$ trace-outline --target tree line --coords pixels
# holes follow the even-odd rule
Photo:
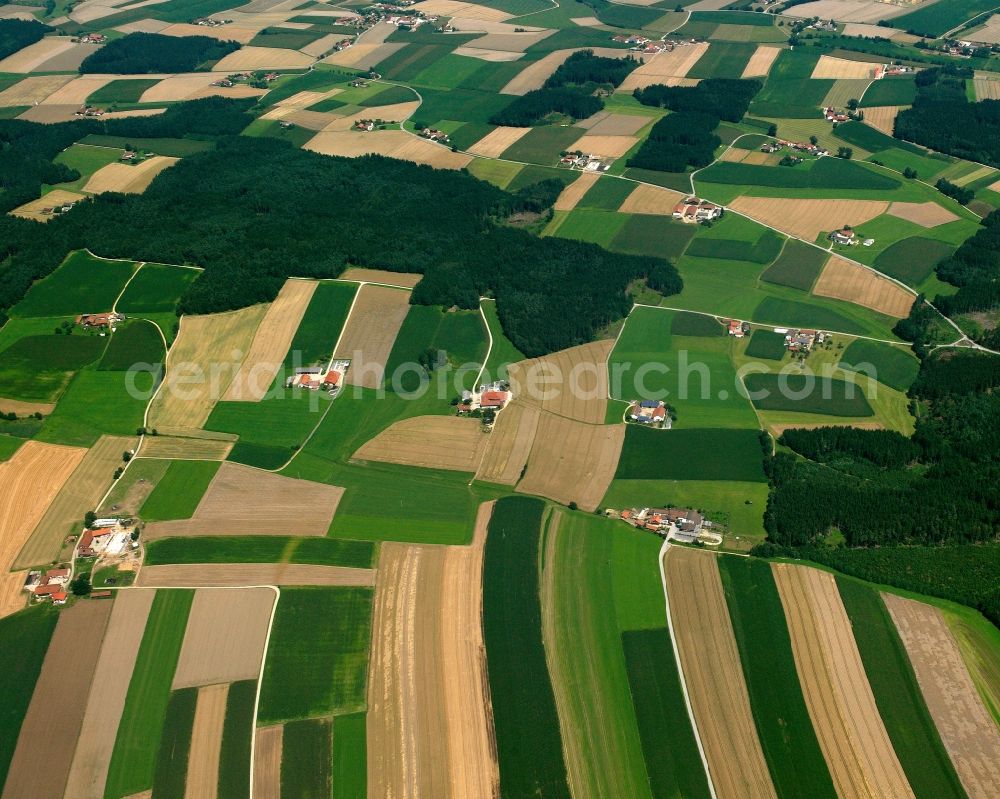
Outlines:
[[[33,20],[27,21],[19,19],[0,19],[0,60],[42,39],[47,32],[51,30],[48,26]]]
[[[127,74],[169,73],[192,72],[204,67],[207,62],[213,62],[240,48],[240,44],[234,41],[222,41],[206,36],[189,36],[177,37],[154,33],[134,32],[109,42],[86,57],[78,68],[81,74],[98,73]]]
[[[720,119],[736,123],[740,121],[746,113],[752,100],[763,86],[758,80],[711,78],[701,81],[697,86],[689,87],[676,86],[672,88],[658,83],[642,89],[636,88],[632,95],[643,105],[666,108],[676,112],[697,112],[711,114]]]

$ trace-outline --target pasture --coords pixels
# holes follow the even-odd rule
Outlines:
[[[869,417],[875,415],[861,387],[845,380],[796,374],[773,374],[755,373],[745,376],[746,386],[755,407],[759,410],[790,411],[848,417]]]
[[[858,339],[851,343],[841,356],[839,367],[866,374],[882,383],[900,391],[906,391],[914,381],[919,370],[919,363],[910,350],[864,339]]]
[[[17,318],[61,316],[73,316],[83,313],[97,313],[109,311],[136,268],[136,264],[130,261],[100,259],[83,250],[71,253],[53,273],[34,284],[23,298],[11,311],[11,316]]]
[[[690,225],[679,224],[664,216],[646,215],[637,213],[628,215],[624,224],[607,246],[610,249],[631,254],[660,256],[671,259],[681,255],[696,232]]]
[[[932,273],[936,265],[954,251],[954,247],[949,243],[934,239],[915,236],[899,240],[882,251],[876,258],[874,264],[878,270],[915,288],[920,286]]]
[[[163,313],[170,313],[174,311],[181,297],[187,289],[200,275],[202,271],[191,268],[145,263],[128,285],[117,304],[117,310],[128,315]]]
[[[6,397],[23,401],[52,402],[59,398],[76,372],[100,358],[108,339],[89,334],[57,335],[49,333],[42,335],[31,335],[20,338],[0,353],[0,394]]]
[[[219,468],[219,461],[195,461],[173,460],[169,464],[166,471],[144,503],[139,513],[146,522],[190,518],[194,512]]]
[[[616,479],[679,480],[764,481],[763,456],[757,432],[749,429],[718,429],[704,428],[664,431],[647,429],[637,425],[627,425],[621,456],[615,474]]]
[[[819,275],[828,256],[826,252],[805,242],[794,239],[786,241],[780,256],[761,274],[761,280],[772,283],[809,292]]]
[[[747,357],[780,361],[784,359],[786,351],[784,335],[763,329],[755,329],[751,336],[745,352]]]
[[[234,537],[206,535],[188,539],[168,538],[147,542],[145,563],[150,566],[173,564],[233,564],[237,563],[304,564],[347,567],[365,569],[372,568],[376,551],[374,543],[328,538],[281,536],[258,536]]]
[[[98,370],[127,372],[135,367],[148,371],[163,362],[166,352],[160,330],[152,323],[141,319],[137,319],[118,326],[106,348],[98,366]]]

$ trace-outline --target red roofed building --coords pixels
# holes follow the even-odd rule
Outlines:
[[[503,408],[509,400],[511,395],[509,391],[485,391],[480,397],[480,408]]]
[[[324,377],[322,383],[326,387],[333,387],[339,385],[342,376],[340,372],[331,369]]]
[[[65,604],[67,599],[67,595],[65,591],[58,591],[51,594],[51,599],[52,603],[57,605],[61,605]]]
[[[33,593],[37,597],[50,597],[56,594],[63,593],[64,595],[64,586],[56,583],[47,583],[36,586]]]

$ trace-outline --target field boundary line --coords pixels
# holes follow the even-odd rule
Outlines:
[[[687,712],[704,770],[711,799],[718,799],[692,707],[684,675],[683,667],[677,645],[671,614],[664,564],[665,558],[671,546],[669,540],[665,540],[659,551],[658,562],[664,598],[667,626]]]
[[[144,267],[147,263],[143,261],[138,263],[136,268],[128,280],[123,286],[121,290],[115,299],[111,309],[112,313],[117,313],[117,305],[126,291],[130,284]]]
[[[266,586],[274,591],[275,597],[272,606],[267,628],[256,689],[251,734],[250,760],[249,767],[249,796],[254,797],[254,783],[255,751],[258,713],[264,673],[277,607],[281,597],[281,592],[279,587],[275,585]]]
[[[488,349],[474,384],[474,388],[480,384],[480,380],[485,370],[493,348],[494,342],[491,329],[482,306],[483,300],[488,298],[480,297],[478,308],[480,316],[483,322],[487,332],[489,341]]]

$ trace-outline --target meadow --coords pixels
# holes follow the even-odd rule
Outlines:
[[[166,538],[147,542],[145,562],[149,565],[229,563],[293,563],[361,568],[373,568],[377,548],[372,542],[327,538],[281,536],[198,536],[191,538]]]
[[[179,138],[149,138],[116,136],[100,134],[90,134],[81,139],[80,143],[101,147],[109,147],[123,150],[127,144],[140,149],[149,151],[161,155],[180,158],[213,149],[216,142],[195,139]]]
[[[76,180],[55,184],[51,186],[43,186],[43,193],[49,188],[57,188],[70,191],[80,191],[87,183],[90,177],[102,167],[117,161],[123,151],[116,148],[106,148],[89,146],[81,144],[74,144],[54,157],[53,162],[76,170],[81,175]]]
[[[98,359],[106,346],[107,339],[85,334],[58,335],[50,334],[26,336],[17,340],[0,353],[0,394],[6,397],[28,401],[55,401],[63,391],[74,373]]]
[[[897,241],[881,252],[876,258],[874,264],[878,270],[916,289],[932,274],[937,263],[947,257],[954,251],[954,247],[946,242],[929,238],[914,236]]]
[[[165,715],[159,749],[156,760],[152,787],[156,795],[165,799],[184,799],[187,771],[198,691],[195,687],[174,690],[170,696]]]
[[[286,366],[308,365],[328,362],[357,292],[357,284],[325,281],[318,284],[295,333],[285,359]]]
[[[752,358],[761,358],[771,360],[782,361],[786,353],[785,340],[784,335],[763,329],[754,329],[745,352],[746,356]]]
[[[162,363],[166,355],[164,344],[159,330],[153,323],[140,319],[120,324],[112,335],[97,369],[104,371],[127,371],[140,364],[146,369]]]
[[[775,260],[781,252],[785,240],[778,234],[768,229],[756,242],[750,242],[698,236],[691,243],[685,252],[689,256],[715,258],[764,264],[768,264]]]
[[[605,176],[597,180],[579,201],[576,207],[582,209],[598,209],[610,211],[616,211],[630,194],[636,189],[635,185],[632,181],[624,180],[609,176]]]
[[[495,300],[489,299],[483,299],[480,303],[481,310],[486,320],[492,340],[492,344],[486,361],[484,375],[486,379],[506,378],[506,365],[520,361],[526,358],[507,338],[498,319]]]
[[[86,104],[101,106],[137,103],[144,92],[160,81],[156,79],[114,79],[89,95],[86,100]]]
[[[846,381],[833,378],[815,378],[811,380],[806,375],[794,374],[785,375],[755,373],[745,376],[745,382],[755,407],[760,410],[791,411],[848,417],[873,417],[874,412],[860,387]],[[783,396],[782,387],[789,396]]]
[[[52,274],[32,285],[25,296],[10,312],[11,317],[44,317],[64,315],[73,316],[83,313],[96,313],[110,311],[116,299],[136,268],[136,264],[130,261],[98,259],[85,251],[74,251]]]
[[[281,795],[292,797],[330,797],[332,756],[331,725],[330,719],[304,719],[289,722],[284,725],[282,743],[281,780]]]
[[[549,125],[534,128],[505,151],[501,157],[507,160],[546,165],[553,165],[558,161],[560,153],[570,148],[575,141],[580,138],[580,128]]]
[[[272,723],[364,708],[371,626],[373,590],[369,588],[336,587],[332,588],[283,588],[275,615],[263,678],[258,715],[258,723]]]
[[[191,518],[220,465],[219,461],[195,461],[171,460],[163,477],[159,480],[141,508],[140,513],[144,521],[164,521]]]
[[[143,264],[138,272],[129,283],[117,304],[117,311],[129,315],[173,312],[188,286],[202,274],[199,269],[156,264]]]
[[[919,368],[919,362],[909,349],[862,339],[858,339],[849,345],[842,355],[839,365],[843,368],[862,372],[895,389],[905,392],[916,378]],[[855,368],[869,363],[872,369],[861,369]]]
[[[695,78],[726,78],[737,79],[741,77],[746,66],[756,49],[756,44],[752,42],[731,41],[723,42],[714,41],[710,43],[708,50],[688,72],[688,77]]]
[[[884,329],[877,327],[865,326],[845,314],[849,311],[854,311],[859,316],[875,317],[875,313],[847,303],[832,301],[825,302],[820,298],[811,297],[808,301],[792,300],[767,295],[759,302],[751,317],[754,321],[786,326],[830,330],[849,334],[882,333]],[[838,310],[833,310],[830,305],[838,306]],[[887,324],[885,330],[892,326]],[[840,312],[841,307],[845,313]]]
[[[914,79],[908,76],[884,78],[873,82],[861,99],[860,107],[897,106],[911,105],[916,97],[916,87]]]
[[[907,14],[893,18],[892,25],[920,35],[935,37],[940,36],[978,15],[996,7],[988,0],[951,0],[945,3],[937,3],[922,6]]]
[[[638,425],[628,425],[615,479],[672,480],[713,480],[747,482],[764,481],[763,456],[757,432],[749,429],[720,429],[702,428],[665,431],[649,429]]]
[[[775,284],[786,286],[808,292],[816,281],[829,254],[821,249],[796,239],[788,239],[780,255],[761,275],[761,280]]]
[[[828,157],[794,167],[774,167],[732,162],[718,162],[697,173],[697,180],[709,183],[728,184],[740,186],[803,189],[821,189],[825,191],[866,190],[891,191],[901,185],[899,180],[848,160]]]
[[[608,245],[610,249],[632,254],[657,256],[672,259],[681,255],[696,233],[692,226],[674,222],[668,218],[660,216],[632,214],[628,216],[624,224]]]
[[[621,230],[628,218],[626,214],[593,209],[575,209],[567,214],[555,230],[554,235],[564,238],[593,243],[606,247],[614,240]]]
[[[332,780],[333,799],[366,799],[367,789],[366,712],[333,716]]]
[[[244,680],[231,683],[229,689],[220,751],[219,766],[218,799],[246,799],[250,791],[249,780],[254,712],[257,680]]]

